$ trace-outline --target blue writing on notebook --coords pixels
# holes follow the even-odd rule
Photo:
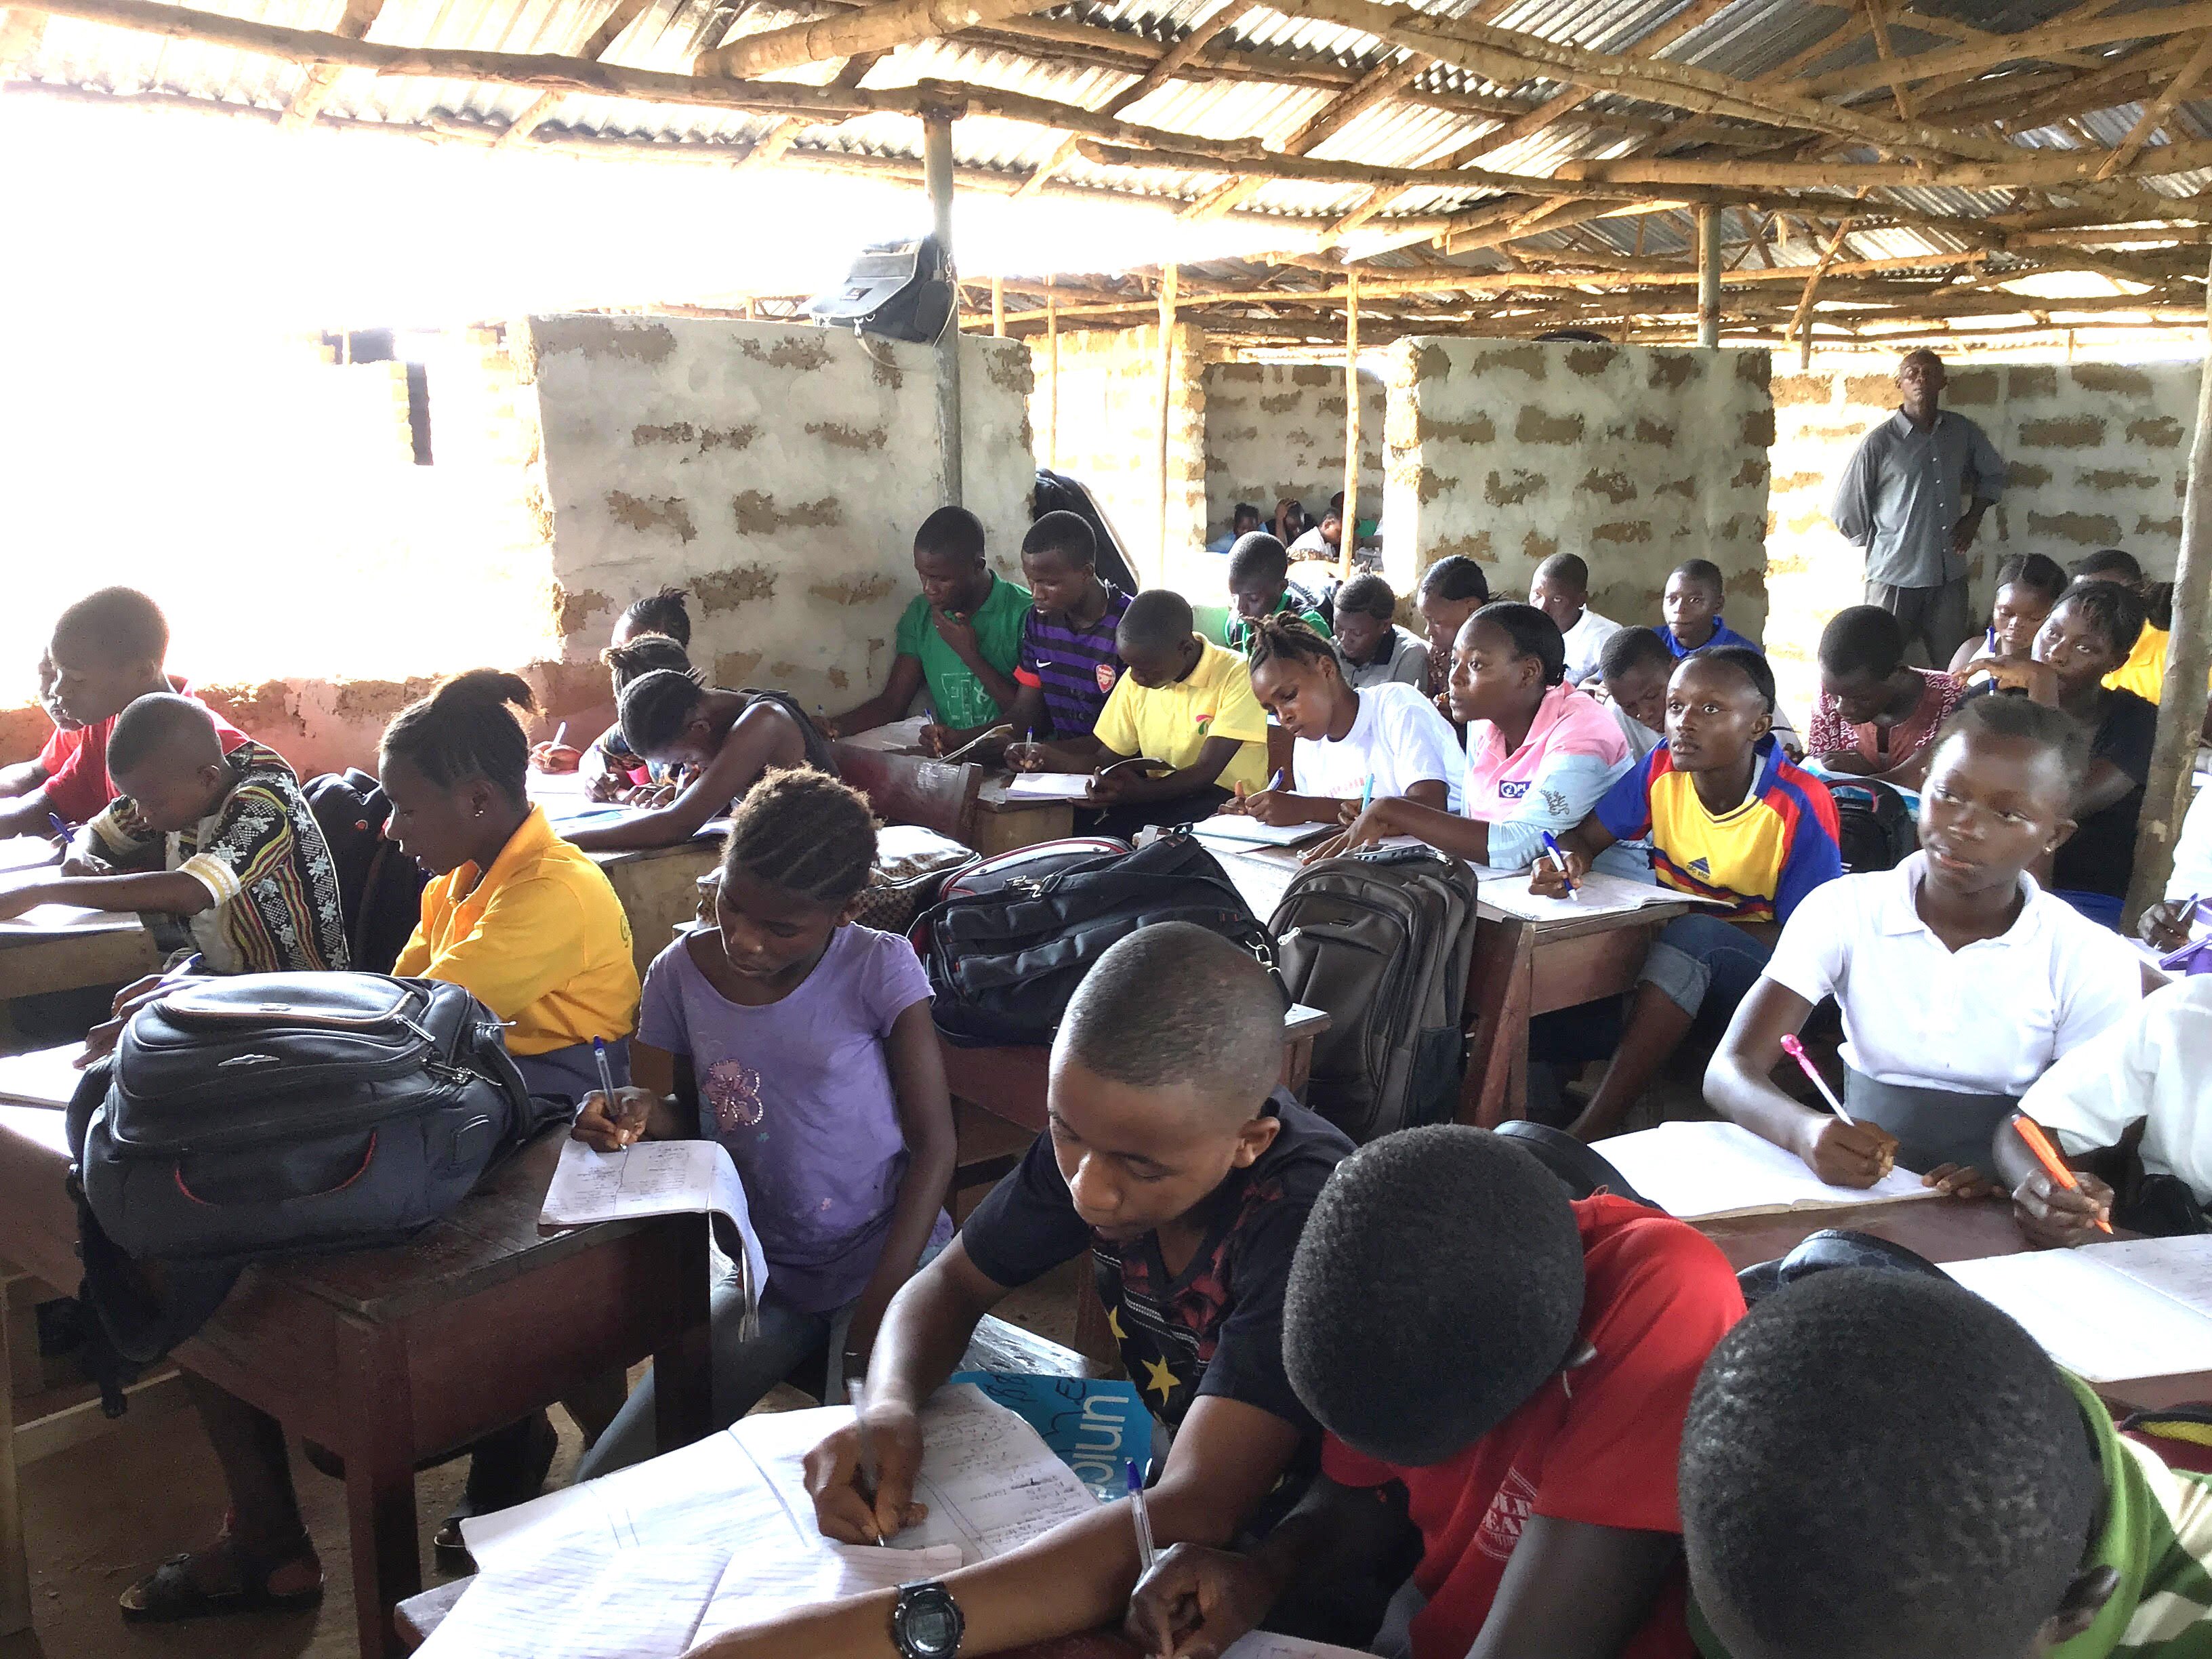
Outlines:
[[[953,1375],[951,1383],[975,1383],[991,1401],[1019,1414],[1035,1428],[1054,1453],[1085,1482],[1102,1503],[1126,1498],[1126,1463],[1133,1459],[1141,1469],[1150,1468],[1153,1422],[1135,1387],[1126,1382],[1042,1375],[968,1370]]]

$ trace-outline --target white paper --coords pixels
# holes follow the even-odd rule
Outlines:
[[[1241,814],[1219,814],[1194,824],[1192,833],[1202,840],[1245,845],[1289,846],[1336,833],[1341,826],[1310,823],[1281,826],[1271,826],[1253,817]]]
[[[1722,1215],[1832,1207],[1930,1198],[1939,1194],[1921,1184],[1921,1175],[1898,1169],[1869,1188],[1833,1186],[1819,1180],[1800,1158],[1736,1125],[1724,1122],[1670,1121],[1653,1129],[1598,1141],[1591,1148],[1604,1158],[1644,1196],[1679,1219],[1693,1220]]]
[[[44,903],[32,906],[18,917],[0,920],[0,933],[72,934],[140,929],[143,924],[136,913],[109,911],[60,903]]]
[[[1222,1659],[1368,1659],[1368,1656],[1356,1650],[1266,1632],[1254,1632],[1239,1639],[1224,1652]]]
[[[2198,1313],[2212,1317],[2212,1234],[2124,1241],[2086,1246],[2103,1265],[2117,1269]]]
[[[1599,872],[1589,872],[1577,882],[1576,896],[1554,899],[1531,891],[1528,872],[1475,866],[1479,903],[1521,920],[1544,921],[1629,913],[1645,907],[1674,903],[1718,906],[1723,902]]]
[[[2092,1382],[2116,1382],[2212,1370],[2212,1320],[2101,1259],[2123,1245],[2094,1245],[1945,1264],[1944,1272],[2015,1319],[2044,1346],[2053,1360]]]
[[[880,752],[916,752],[921,748],[923,729],[930,723],[927,716],[917,715],[907,720],[874,727],[842,739],[845,743],[856,748]]]
[[[73,1063],[83,1051],[82,1042],[71,1042],[0,1058],[0,1102],[65,1109],[83,1074]]]
[[[419,1651],[428,1659],[634,1659],[635,1655],[678,1656],[692,1644],[715,1581],[730,1562],[728,1550],[697,1545],[599,1552],[575,1543],[525,1562],[481,1571]]]
[[[691,1638],[696,1644],[736,1629],[763,1624],[790,1611],[945,1575],[963,1565],[958,1549],[948,1547],[927,1548],[853,1547],[817,1540],[819,1547],[785,1556],[763,1559],[736,1555],[727,1563]]]
[[[1090,778],[1088,775],[1045,772],[1014,774],[1006,784],[1002,797],[1007,800],[1086,801],[1090,796]]]
[[[603,1221],[682,1213],[710,1213],[726,1218],[744,1241],[756,1300],[767,1285],[768,1268],[760,1243],[750,1226],[746,1196],[728,1152],[720,1143],[708,1140],[643,1141],[614,1153],[602,1153],[572,1138],[565,1142],[540,1212],[540,1224],[550,1227],[574,1226]]]
[[[0,872],[12,872],[58,864],[61,855],[50,838],[27,835],[0,838]]]

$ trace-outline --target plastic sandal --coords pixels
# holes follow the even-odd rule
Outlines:
[[[227,1534],[203,1554],[226,1553],[238,1567],[240,1583],[234,1588],[210,1590],[194,1579],[191,1568],[198,1557],[189,1553],[173,1556],[127,1589],[118,1601],[122,1618],[129,1623],[165,1624],[235,1614],[302,1612],[319,1605],[325,1595],[320,1579],[310,1588],[282,1593],[270,1589],[270,1580],[280,1568],[303,1560],[320,1567],[311,1544],[303,1535],[296,1549],[270,1559],[253,1557]]]

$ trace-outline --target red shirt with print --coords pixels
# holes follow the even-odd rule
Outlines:
[[[43,787],[49,810],[75,826],[95,817],[118,795],[106,763],[107,744],[117,715],[69,732],[56,728],[37,760],[47,777]],[[250,739],[228,720],[220,712],[208,708],[226,754]],[[187,682],[173,679],[171,683],[177,694],[207,708]]]
[[[1745,1310],[1734,1273],[1717,1247],[1686,1224],[1622,1199],[1602,1195],[1574,1203],[1584,1253],[1586,1286],[1582,1333],[1589,1357],[1553,1377],[1499,1426],[1452,1459],[1431,1467],[1401,1468],[1364,1456],[1329,1436],[1322,1458],[1324,1474],[1350,1487],[1403,1483],[1426,1551],[1413,1577],[1428,1602],[1412,1624],[1413,1659],[1462,1659],[1480,1635],[1511,1553],[1530,1515],[1622,1529],[1680,1532],[1676,1462],[1690,1393],[1710,1352]],[[1623,1659],[1694,1659],[1685,1618],[1686,1579],[1679,1562],[1644,1625],[1622,1650]]]

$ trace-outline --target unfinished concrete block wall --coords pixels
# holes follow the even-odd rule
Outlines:
[[[1774,421],[1765,352],[1410,337],[1389,348],[1384,567],[1395,587],[1409,592],[1431,562],[1454,554],[1480,561],[1494,592],[1525,597],[1535,566],[1554,552],[1576,552],[1589,564],[1594,607],[1621,623],[1656,624],[1667,573],[1686,558],[1706,557],[1722,568],[1729,625],[1758,640],[1768,621],[1765,579],[1768,460]]]
[[[694,660],[719,684],[788,689],[806,706],[847,707],[881,684],[892,659],[898,615],[918,590],[910,557],[914,531],[941,502],[931,349],[798,325],[556,315],[529,319],[519,362],[534,395],[552,527],[551,575],[558,592],[563,657],[588,661],[629,600],[666,585],[686,586],[692,597]],[[1016,578],[1032,481],[1028,348],[1016,342],[969,335],[962,342],[964,503],[982,520],[994,568]]]
[[[1341,366],[1223,362],[1206,368],[1203,376],[1207,539],[1228,532],[1239,501],[1257,505],[1265,521],[1282,498],[1296,498],[1317,519],[1330,498],[1343,489],[1348,409]],[[1359,517],[1372,520],[1382,511],[1386,392],[1382,376],[1363,371],[1360,374]]]
[[[2159,579],[2171,577],[2178,554],[2201,366],[2194,363],[2135,366],[2080,363],[2070,365],[1995,365],[1951,369],[1944,404],[1980,423],[2008,464],[2006,495],[1984,520],[1968,569],[1976,612],[1985,616],[1997,566],[2011,553],[2039,552],[2064,565],[2106,545],[2125,548]],[[1768,647],[1786,696],[1803,707],[1818,689],[1814,654],[1820,630],[1837,611],[1863,601],[1863,555],[1837,533],[1828,518],[1835,482],[1864,434],[1895,410],[1898,393],[1891,374],[1856,369],[1775,377],[1772,388],[1778,425],[1768,544],[1773,621]]]
[[[1171,330],[1168,393],[1165,536],[1161,535],[1161,420],[1160,331],[1157,325],[1136,329],[1062,332],[1054,349],[1041,339],[1030,343],[1036,382],[1030,412],[1039,457],[1088,485],[1128,550],[1138,576],[1146,586],[1171,586],[1202,602],[1211,601],[1221,583],[1217,562],[1202,550],[1207,532],[1204,337],[1196,327],[1184,324]]]

